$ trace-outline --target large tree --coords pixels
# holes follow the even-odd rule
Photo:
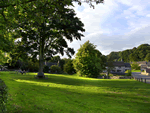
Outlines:
[[[69,9],[68,6],[73,6],[72,3],[73,1],[77,2],[80,6],[82,2],[79,0],[25,0],[6,0],[5,2],[3,1],[0,2],[0,12],[1,16],[0,20],[2,20],[0,24],[4,31],[6,31],[12,33],[17,33],[12,36],[16,38],[21,35],[22,39],[21,41],[25,44],[23,46],[26,51],[30,53],[34,57],[38,56],[39,58],[39,70],[38,77],[44,78],[43,69],[43,64],[44,58],[52,57],[52,56],[58,54],[56,53],[60,53],[63,55],[65,51],[67,55],[70,56],[74,54],[74,50],[73,49],[68,47],[66,41],[64,37],[70,41],[70,42],[73,41],[73,38],[82,40],[81,39],[81,35],[82,37],[84,35],[78,32],[79,31],[83,32],[85,31],[83,28],[83,23],[76,17],[74,16],[76,15],[73,9]],[[103,2],[103,0],[96,0],[94,1],[98,4]],[[92,6],[92,0],[87,0],[89,1],[85,1],[90,3],[90,6]],[[3,34],[0,34],[1,35],[3,36]]]
[[[73,65],[75,69],[78,74],[78,75],[83,76],[96,78],[100,73],[101,71],[102,73],[105,63],[105,61],[104,63],[101,57],[102,57],[101,51],[100,53],[96,48],[97,47],[88,41],[86,42],[82,45],[81,46],[79,50],[78,48],[78,51],[74,60],[73,61]]]
[[[74,54],[74,50],[73,49],[68,47],[66,40],[66,39],[70,41],[71,43],[73,40],[73,38],[78,39],[80,40],[82,35],[84,34],[79,33],[79,31],[83,32],[85,31],[83,28],[84,24],[76,17],[74,16],[76,15],[73,9],[65,8],[66,4],[67,3],[62,4],[64,3],[59,4],[55,4],[56,8],[54,11],[54,12],[46,14],[45,11],[38,12],[44,17],[46,17],[43,19],[43,23],[38,23],[39,19],[37,15],[37,20],[38,21],[29,19],[27,20],[25,19],[24,21],[20,22],[19,29],[20,29],[19,32],[22,37],[22,39],[24,50],[25,50],[30,53],[33,57],[35,57],[39,58],[39,70],[38,77],[42,78],[44,77],[43,68],[43,64],[44,60],[47,60],[55,55],[59,53],[62,55],[63,55],[65,51],[66,53],[69,57]],[[48,10],[49,8],[49,6],[45,6],[46,9],[44,10]],[[33,13],[35,9],[36,11],[36,8],[33,8]],[[36,16],[36,15],[37,14],[33,15]]]

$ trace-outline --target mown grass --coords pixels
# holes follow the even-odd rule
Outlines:
[[[141,70],[130,70],[133,72],[141,72]]]
[[[7,72],[0,72],[0,79],[4,80],[9,89],[9,96],[7,110],[8,108],[8,113],[149,113],[150,109],[150,85],[130,79],[117,79],[119,80],[111,79],[97,79],[78,77],[75,75],[48,74],[49,79],[42,80],[33,78],[33,75],[36,75],[36,73],[31,73],[28,75],[22,75],[10,74]]]

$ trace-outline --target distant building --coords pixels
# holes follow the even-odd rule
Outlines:
[[[112,72],[125,72],[127,70],[131,70],[131,66],[130,63],[125,63],[122,61],[116,61],[118,62],[113,62],[114,68],[114,69],[110,71]],[[106,68],[108,68],[108,63],[106,61]],[[103,71],[103,72],[107,72],[105,71],[107,70]]]

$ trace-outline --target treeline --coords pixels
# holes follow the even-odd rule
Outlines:
[[[119,61],[123,60],[124,62],[128,62],[129,64],[129,62],[144,61],[150,61],[150,45],[148,44],[142,44],[136,48],[135,46],[133,49],[128,49],[123,51],[113,52],[112,52],[108,55],[105,57],[113,59],[113,61]]]

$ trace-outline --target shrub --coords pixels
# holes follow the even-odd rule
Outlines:
[[[8,89],[3,80],[0,79],[0,109],[1,111],[0,112],[5,113],[7,111],[6,106],[8,93]]]
[[[39,62],[35,62],[35,63],[31,61],[32,62],[28,62],[28,68],[30,71],[31,72],[38,72],[39,70]]]
[[[124,73],[128,73],[124,76],[132,76],[132,74],[131,70],[128,70]]]
[[[44,74],[45,73],[48,73],[49,71],[49,66],[45,65],[43,69]]]
[[[74,60],[71,60],[67,62],[64,66],[64,72],[68,73],[69,74],[74,74],[75,73],[75,69],[74,69],[72,61]]]
[[[134,64],[131,64],[131,68],[136,70],[140,70],[140,66],[136,63],[132,63]]]
[[[61,73],[61,68],[60,67],[56,65],[52,65],[50,68],[51,73]]]

